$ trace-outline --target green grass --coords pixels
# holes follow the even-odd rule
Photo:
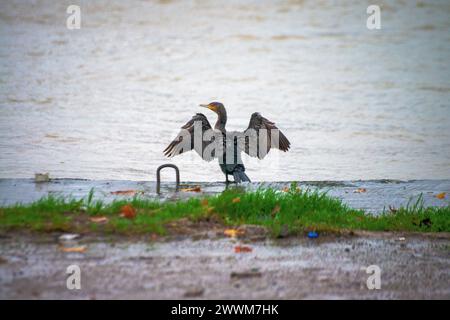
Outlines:
[[[237,226],[243,224],[259,225],[268,228],[275,237],[282,231],[297,234],[312,230],[323,232],[340,232],[344,230],[393,231],[450,232],[450,207],[424,207],[422,197],[416,202],[393,212],[384,212],[377,216],[368,215],[363,211],[350,208],[337,199],[319,191],[299,190],[293,183],[287,192],[270,189],[262,189],[250,192],[245,192],[237,188],[227,190],[218,195],[204,198],[193,198],[184,201],[162,202],[135,197],[129,200],[117,200],[109,204],[94,199],[93,191],[83,200],[67,199],[49,196],[28,205],[18,205],[0,208],[0,230],[27,230],[49,232],[55,231],[74,232],[98,232],[128,234],[138,234],[153,233],[163,235],[167,233],[169,223],[186,217],[190,221],[214,221],[227,226]],[[134,219],[127,219],[120,216],[121,208],[129,203],[138,213]],[[96,216],[106,216],[109,222],[102,224],[94,223],[89,219]]]

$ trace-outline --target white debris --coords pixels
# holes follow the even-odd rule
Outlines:
[[[59,237],[60,242],[61,241],[71,241],[76,239],[80,237],[80,235],[78,234],[64,234]]]

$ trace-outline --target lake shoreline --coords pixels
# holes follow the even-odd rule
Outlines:
[[[156,194],[156,182],[152,181],[70,179],[51,179],[47,182],[37,182],[33,179],[0,179],[0,207],[13,205],[18,203],[27,204],[49,195],[68,197],[82,199],[94,189],[94,197],[108,203],[118,199],[130,199],[135,194],[129,195],[120,191],[136,191],[143,197],[147,199],[156,199],[162,201],[182,200],[197,197],[216,195],[225,190],[227,186],[222,182],[181,182],[180,188],[184,190],[195,187],[199,187],[199,192],[175,192],[175,182],[161,182],[161,195]],[[412,180],[408,181],[383,179],[381,180],[334,181],[297,181],[299,187],[303,189],[319,190],[342,200],[344,204],[356,209],[360,209],[375,215],[389,209],[389,207],[398,208],[414,201],[421,195],[425,206],[450,206],[450,179],[436,180]],[[247,189],[254,190],[258,188],[272,188],[281,190],[290,186],[291,181],[282,181],[278,182],[256,182],[246,185]],[[441,200],[435,197],[442,192],[448,195]],[[235,186],[231,183],[230,188]]]
[[[305,187],[294,182],[287,186],[270,187],[254,186],[250,184],[229,186],[224,190],[214,193],[205,193],[201,186],[186,187],[172,193],[172,198],[164,199],[149,196],[141,189],[129,189],[108,192],[114,198],[110,201],[95,196],[94,187],[82,197],[49,193],[30,203],[0,206],[0,229],[5,231],[16,230],[27,230],[45,233],[59,231],[70,233],[85,233],[139,235],[148,234],[155,236],[194,234],[199,230],[233,228],[234,237],[239,233],[248,234],[247,230],[237,230],[250,225],[258,230],[257,235],[270,236],[276,238],[311,233],[336,234],[362,230],[369,231],[442,232],[450,232],[448,220],[450,205],[446,205],[447,195],[445,191],[433,196],[442,203],[438,206],[427,205],[422,191],[414,201],[409,200],[406,205],[396,206],[390,205],[381,212],[374,214],[362,208],[356,208],[347,204],[342,198],[332,195],[329,189]],[[364,197],[371,189],[359,187],[351,193],[354,198]]]

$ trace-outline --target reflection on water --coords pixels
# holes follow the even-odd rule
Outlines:
[[[446,0],[382,2],[382,30],[371,31],[366,28],[366,9],[370,2],[344,1],[338,5],[332,1],[227,1],[226,5],[218,1],[80,1],[82,16],[82,30],[67,30],[65,9],[72,1],[1,1],[0,7],[0,177],[31,177],[36,172],[50,172],[51,176],[102,179],[154,180],[156,167],[165,162],[173,162],[180,167],[183,180],[223,180],[218,164],[203,162],[195,153],[183,155],[170,161],[164,159],[162,151],[185,122],[196,112],[202,111],[214,122],[216,117],[212,112],[199,109],[196,105],[214,100],[222,101],[228,108],[230,130],[245,129],[252,112],[258,111],[278,124],[292,142],[292,150],[285,155],[275,151],[261,162],[244,157],[249,177],[255,180],[310,180],[450,178],[450,3]]]

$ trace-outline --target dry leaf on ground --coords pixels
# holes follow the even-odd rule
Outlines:
[[[234,249],[235,253],[248,253],[252,252],[253,249],[252,248],[248,246],[244,246],[238,245],[239,246],[235,246]]]
[[[87,249],[87,247],[85,246],[81,246],[77,247],[60,247],[60,250],[64,252],[72,253],[74,252],[78,253],[82,253],[86,251]]]
[[[121,216],[130,219],[132,219],[136,217],[136,212],[135,208],[131,205],[128,204],[121,207]]]
[[[227,229],[225,230],[224,231],[224,235],[231,237],[233,237],[233,238],[239,235],[240,235],[244,234],[244,230],[232,229]]]
[[[434,196],[437,198],[440,199],[444,199],[446,197],[446,193],[445,192],[441,192],[443,193],[440,193]]]
[[[98,223],[105,223],[109,221],[110,220],[106,217],[104,216],[101,216],[97,217],[91,217],[90,220],[91,222]]]
[[[150,236],[150,240],[152,241],[156,241],[158,239],[158,235],[154,233],[153,232]]]
[[[281,208],[280,207],[277,203],[273,209],[271,213],[272,216],[274,216],[278,213],[279,213]]]
[[[184,188],[180,190],[183,192],[201,192],[201,187],[199,186],[195,186],[190,188]]]
[[[120,191],[115,191],[111,192],[111,194],[116,195],[120,195],[133,196],[139,193],[142,193],[142,191],[132,190],[118,190]]]

